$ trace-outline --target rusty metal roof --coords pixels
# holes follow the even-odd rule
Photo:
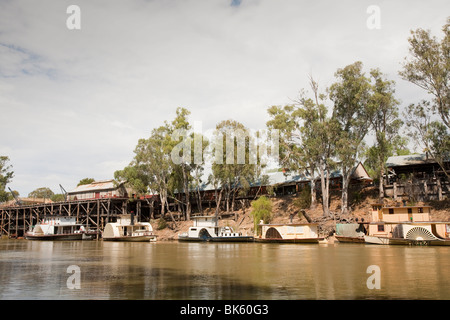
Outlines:
[[[79,186],[72,190],[67,193],[69,194],[96,191],[113,190],[117,189],[118,185],[113,181],[115,180],[106,180],[104,181],[97,181],[90,184],[82,185]]]

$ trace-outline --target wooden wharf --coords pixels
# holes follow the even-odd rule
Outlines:
[[[152,212],[153,206],[149,206],[147,201],[125,198],[107,198],[78,200],[48,203],[9,206],[0,208],[0,233],[2,237],[15,238],[21,238],[29,229],[40,221],[45,218],[63,216],[69,216],[76,217],[77,223],[80,223],[95,231],[103,231],[104,226],[109,222],[115,222],[120,215],[134,212],[137,218],[144,221],[148,221]]]

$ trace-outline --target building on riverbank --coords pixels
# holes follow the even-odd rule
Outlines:
[[[90,199],[111,198],[128,198],[128,193],[123,183],[117,183],[113,180],[106,180],[104,181],[96,181],[89,184],[77,186],[76,188],[71,191],[67,192],[68,200],[86,200]]]
[[[386,166],[388,170],[388,174],[384,176],[384,188],[385,196],[390,197],[396,200],[406,197],[414,201],[442,200],[450,198],[450,184],[443,170],[435,159],[431,157],[427,152],[423,154],[417,154],[401,156],[393,156],[388,158],[386,162]],[[450,161],[445,161],[444,164],[447,171],[450,172]]]

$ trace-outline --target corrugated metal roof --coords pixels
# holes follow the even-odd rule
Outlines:
[[[116,189],[117,187],[114,182],[114,180],[106,180],[104,181],[99,181],[91,183],[92,184],[81,185],[70,191],[67,193],[70,194],[77,193],[94,191],[107,190],[111,189],[112,190]]]
[[[397,156],[393,156],[388,158],[386,162],[386,166],[389,167],[404,166],[413,165],[417,165],[429,163],[436,163],[436,161],[432,158],[426,154],[412,154],[414,155]]]

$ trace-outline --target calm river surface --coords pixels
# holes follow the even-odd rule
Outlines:
[[[20,240],[0,240],[0,299],[207,299],[211,300],[224,299],[266,299],[270,300],[289,299],[450,299],[450,247],[429,247],[383,246],[356,244],[336,244],[332,245],[300,244],[220,243],[186,243],[170,242],[148,243],[131,243],[92,241],[58,242],[47,242]],[[380,289],[369,289],[367,283],[369,277],[379,275]],[[367,273],[367,268],[372,265],[379,266],[379,273]],[[79,284],[80,288],[68,289],[68,279],[70,285]],[[69,266],[76,266],[78,272]]]

